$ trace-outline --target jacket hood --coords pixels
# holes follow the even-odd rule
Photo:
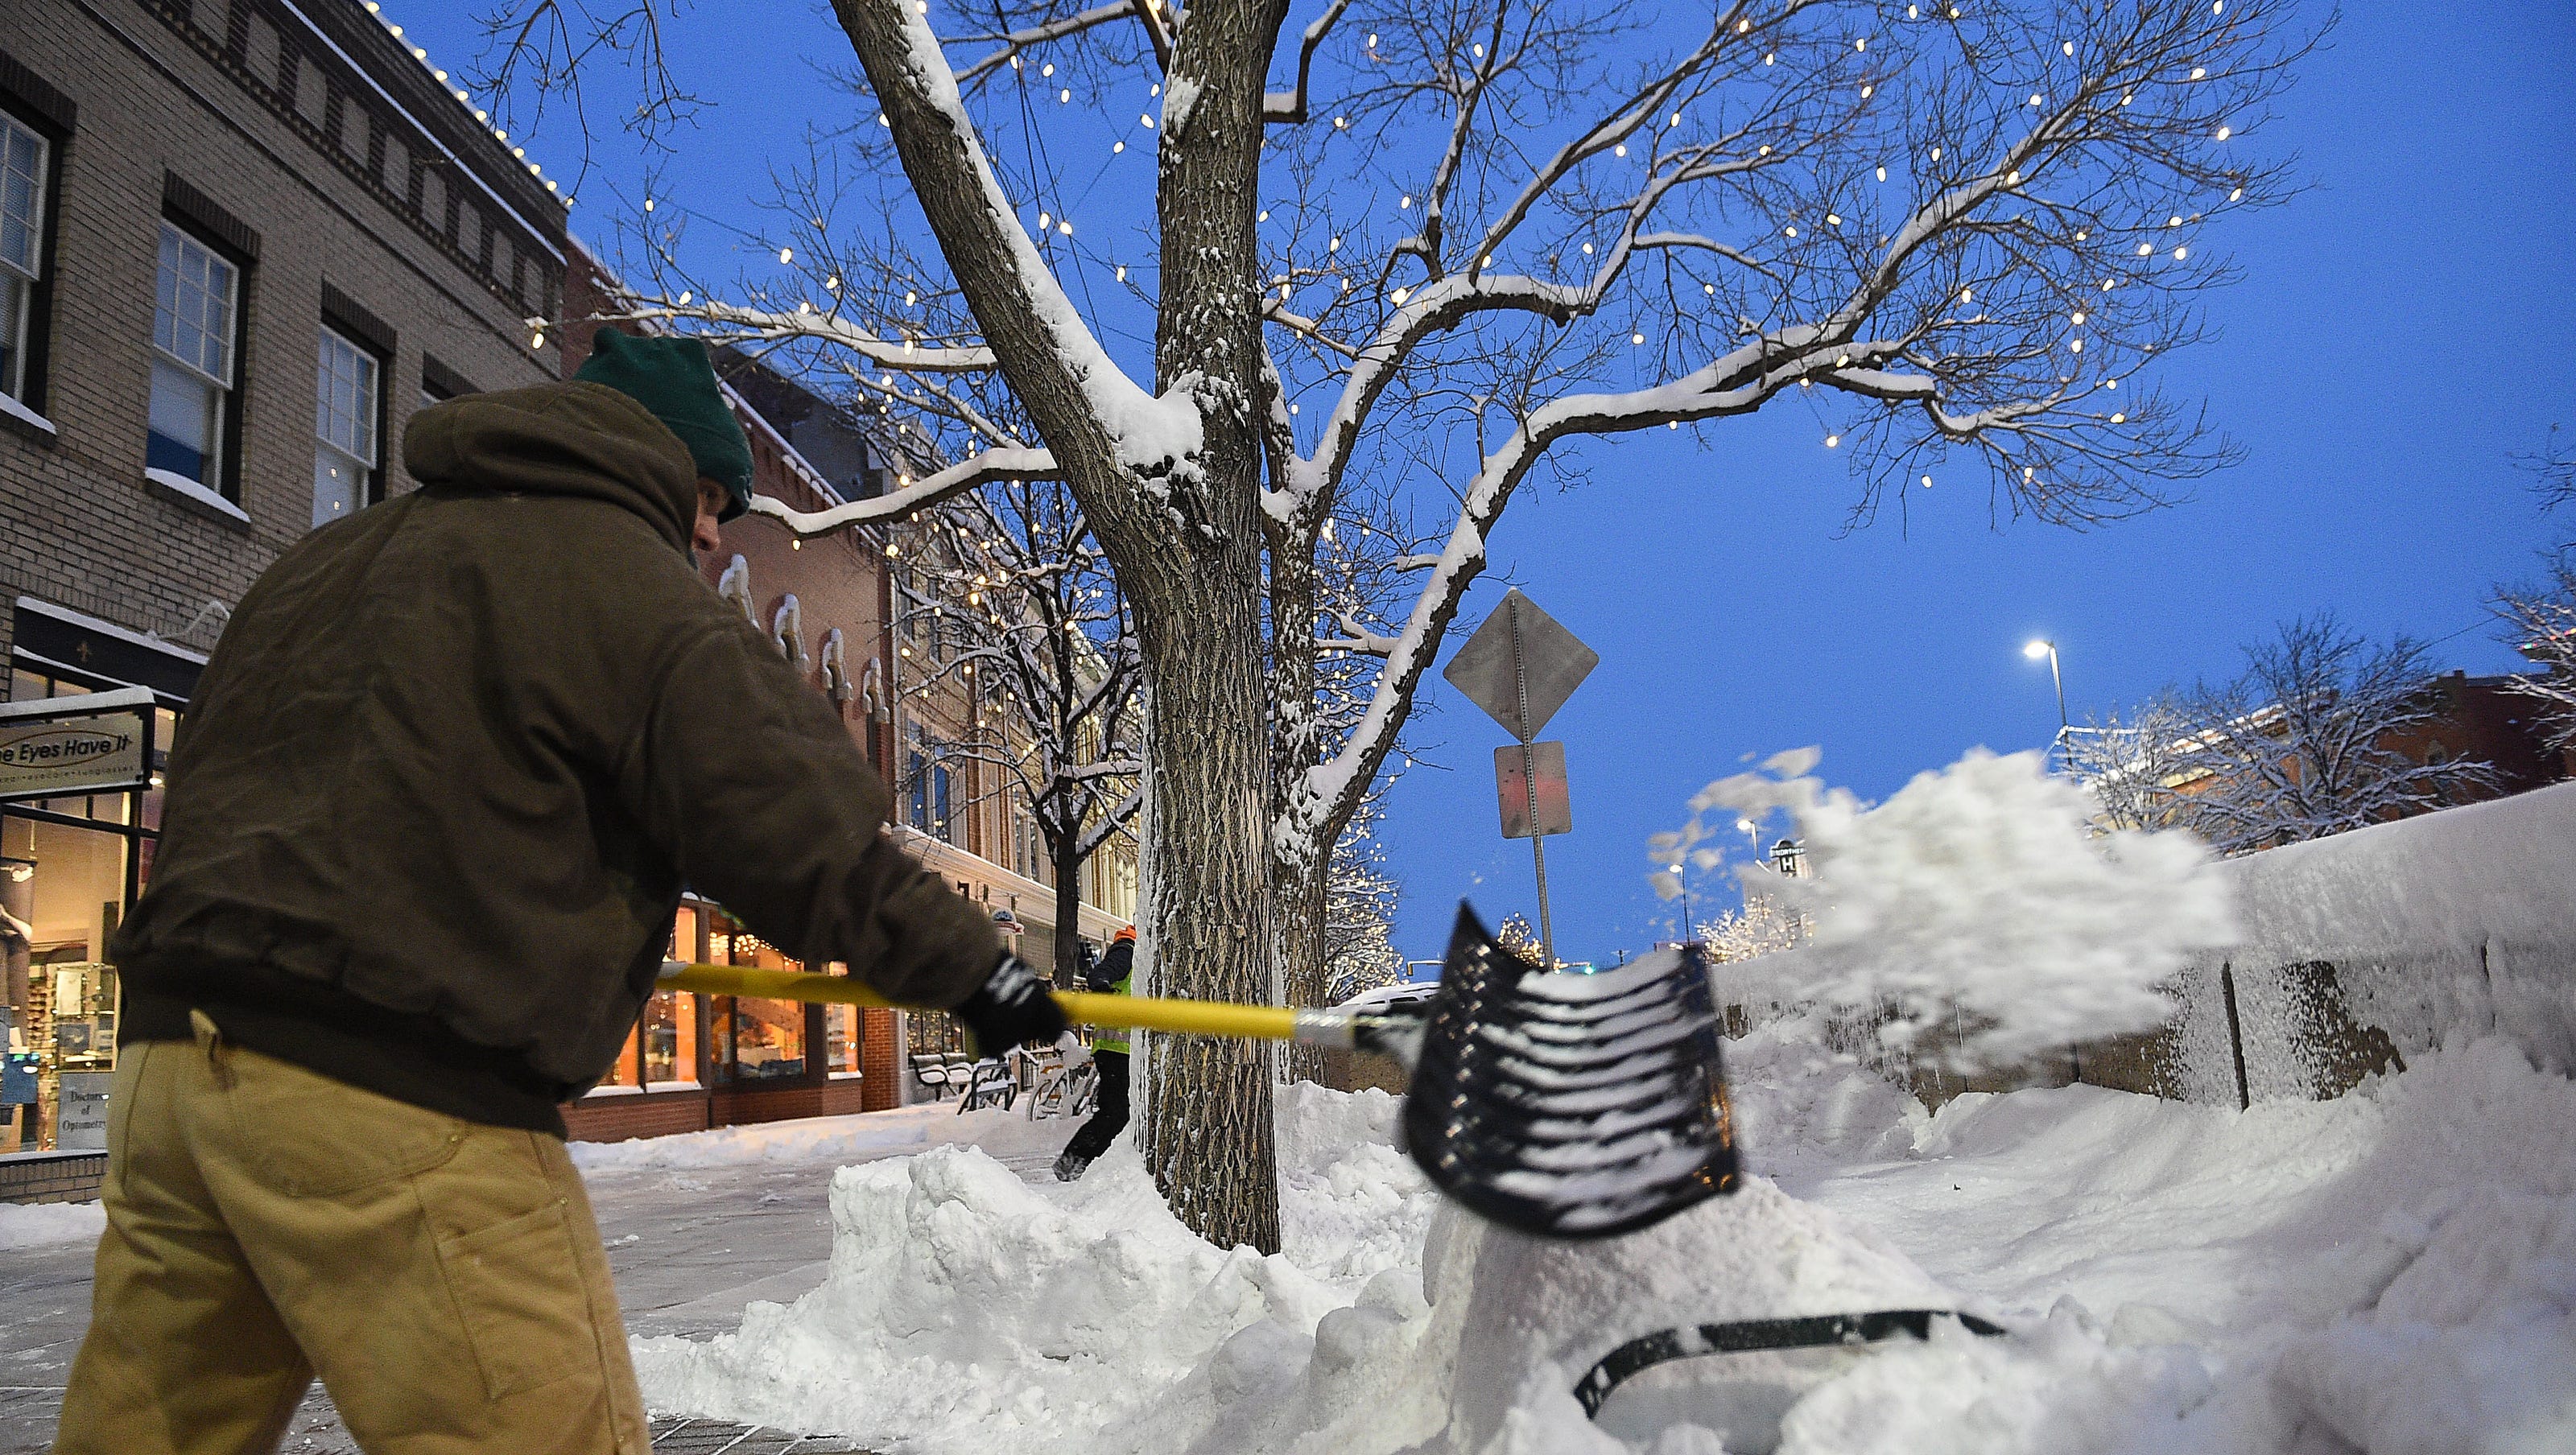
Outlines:
[[[601,500],[641,516],[677,550],[688,550],[697,510],[696,466],[685,444],[639,403],[606,385],[577,380],[457,398],[413,415],[402,442],[406,467],[421,484],[474,493],[564,496]]]

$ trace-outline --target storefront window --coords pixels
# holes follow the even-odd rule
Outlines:
[[[599,1088],[617,1087],[640,1089],[642,1085],[640,1059],[641,1026],[635,1030],[631,1030],[616,1059],[597,1084]]]
[[[723,997],[717,1001],[712,1023],[720,1080],[739,1082],[802,1079],[807,1073],[806,1020],[804,1004],[794,1001]],[[764,943],[727,915],[708,911],[709,957],[713,962],[797,971],[803,968]]]
[[[905,1015],[907,1050],[912,1054],[965,1052],[966,1039],[962,1026],[951,1016],[942,1011],[914,1010]]]
[[[854,1075],[860,1071],[860,1008],[854,1005],[834,1004],[824,1006],[826,1071],[835,1076]],[[847,964],[832,961],[826,968],[828,973],[845,977],[849,973]]]
[[[721,1000],[715,1030],[725,1058],[724,1073],[729,1080],[752,1081],[800,1078],[805,1074],[804,1007],[800,1002],[730,997]]]
[[[0,1080],[14,1096],[8,1120],[22,1147],[104,1150],[106,1087],[114,1066],[118,1002],[116,973],[104,961],[104,948],[122,916],[129,839],[122,833],[10,815],[0,822],[0,945],[8,961],[9,1051],[18,1054],[17,1073]],[[90,799],[62,801],[87,807]]]
[[[698,1048],[698,997],[692,993],[657,989],[649,998],[644,1012],[641,1031],[645,1084],[653,1088],[685,1089],[699,1087]],[[685,905],[676,912],[672,938],[666,953],[670,960],[696,964],[710,958],[699,909]]]
[[[646,1084],[653,1086],[695,1087],[697,1083],[697,997],[690,992],[656,991],[648,1001],[642,1029]]]

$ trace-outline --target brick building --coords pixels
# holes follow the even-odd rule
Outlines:
[[[1044,969],[1053,932],[1053,892],[1013,857],[1021,836],[996,772],[972,759],[942,760],[938,745],[966,740],[978,705],[958,694],[907,692],[887,551],[919,550],[915,528],[899,524],[854,528],[800,540],[780,521],[755,513],[724,525],[722,548],[700,563],[709,585],[738,607],[831,702],[857,743],[896,789],[898,838],[964,894],[1022,923],[1017,948]],[[892,1108],[920,1094],[907,1056],[959,1044],[948,1017],[660,991],[607,1081],[567,1113],[574,1137],[603,1140],[741,1123]],[[883,424],[857,419],[750,357],[726,349],[716,357],[753,450],[755,491],[808,513],[884,493],[900,470]],[[715,903],[689,898],[675,919],[673,955],[698,961],[808,970],[759,940]],[[588,358],[598,325],[578,321],[615,312],[613,275],[576,240],[564,288],[561,365],[568,375]],[[1132,909],[1132,856],[1104,856],[1086,889],[1083,934],[1103,944]]]
[[[2469,677],[2463,670],[2432,678],[2425,689],[2439,701],[2435,718],[2418,732],[2393,736],[2381,745],[2419,762],[2472,760],[2488,764],[2495,774],[2495,788],[2474,798],[2509,796],[2576,777],[2576,749],[2550,749],[2541,721],[2544,704],[2518,690],[2510,677]]]
[[[15,0],[0,31],[0,491],[1,647],[11,666],[0,739],[77,722],[128,726],[141,741],[133,772],[35,796],[0,769],[0,958],[13,1053],[0,1058],[0,1107],[32,1085],[37,1099],[0,1121],[0,1154],[27,1137],[78,1162],[0,1165],[0,1199],[16,1183],[51,1197],[95,1174],[118,1011],[103,944],[148,876],[160,800],[153,778],[230,608],[280,551],[316,525],[412,488],[398,448],[412,413],[441,398],[562,378],[587,356],[587,331],[541,325],[597,312],[597,266],[569,240],[557,192],[429,58],[358,0]],[[575,1128],[606,1136],[891,1105],[907,1096],[898,1019],[790,1007],[678,1005],[654,1005],[601,1100],[575,1109]],[[889,779],[904,775],[898,740],[941,737],[939,703],[903,704],[888,621],[883,529],[796,542],[775,521],[736,521],[708,575],[809,672]],[[879,488],[865,430],[786,381],[750,365],[740,378],[763,491],[811,510]],[[1008,870],[1010,827],[974,792],[968,809],[905,837],[966,892],[1004,908],[1045,911],[1047,892]],[[709,904],[691,904],[675,927],[674,952],[707,959],[777,959]],[[1086,931],[1103,940],[1116,922],[1086,909]]]
[[[438,397],[553,378],[558,360],[525,320],[554,315],[564,271],[565,207],[542,179],[425,58],[355,0],[15,0],[0,31],[0,518],[9,542],[0,555],[0,648],[10,655],[10,711],[117,688],[149,690],[141,704],[116,707],[165,750],[229,607],[278,553],[316,524],[411,487],[396,447],[411,412]],[[131,781],[77,794],[9,798],[0,811],[0,925],[25,974],[10,976],[15,1039],[43,1083],[30,1131],[51,1143],[69,1075],[72,1143],[102,1147],[97,1084],[113,1060],[116,990],[100,947],[147,872],[158,803],[146,765]]]

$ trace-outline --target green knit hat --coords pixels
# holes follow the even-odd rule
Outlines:
[[[700,474],[723,484],[731,501],[719,519],[729,521],[749,510],[753,461],[746,435],[723,397],[703,342],[689,337],[638,337],[603,328],[594,337],[592,353],[574,377],[616,389],[639,402],[677,436],[690,453]]]

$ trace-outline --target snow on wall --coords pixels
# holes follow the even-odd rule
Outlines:
[[[2233,982],[2249,1100],[2304,1097],[2341,1091],[2384,1042],[2400,1058],[2461,1038],[2495,1033],[2512,1040],[2544,1070],[2576,1071],[2576,782],[2245,856],[2222,866],[2234,889],[2245,939],[2222,957],[2204,957],[2178,983],[2184,1008],[2170,1034],[2172,1089],[2193,1102],[2232,1103],[2238,1094],[2224,983]]]

